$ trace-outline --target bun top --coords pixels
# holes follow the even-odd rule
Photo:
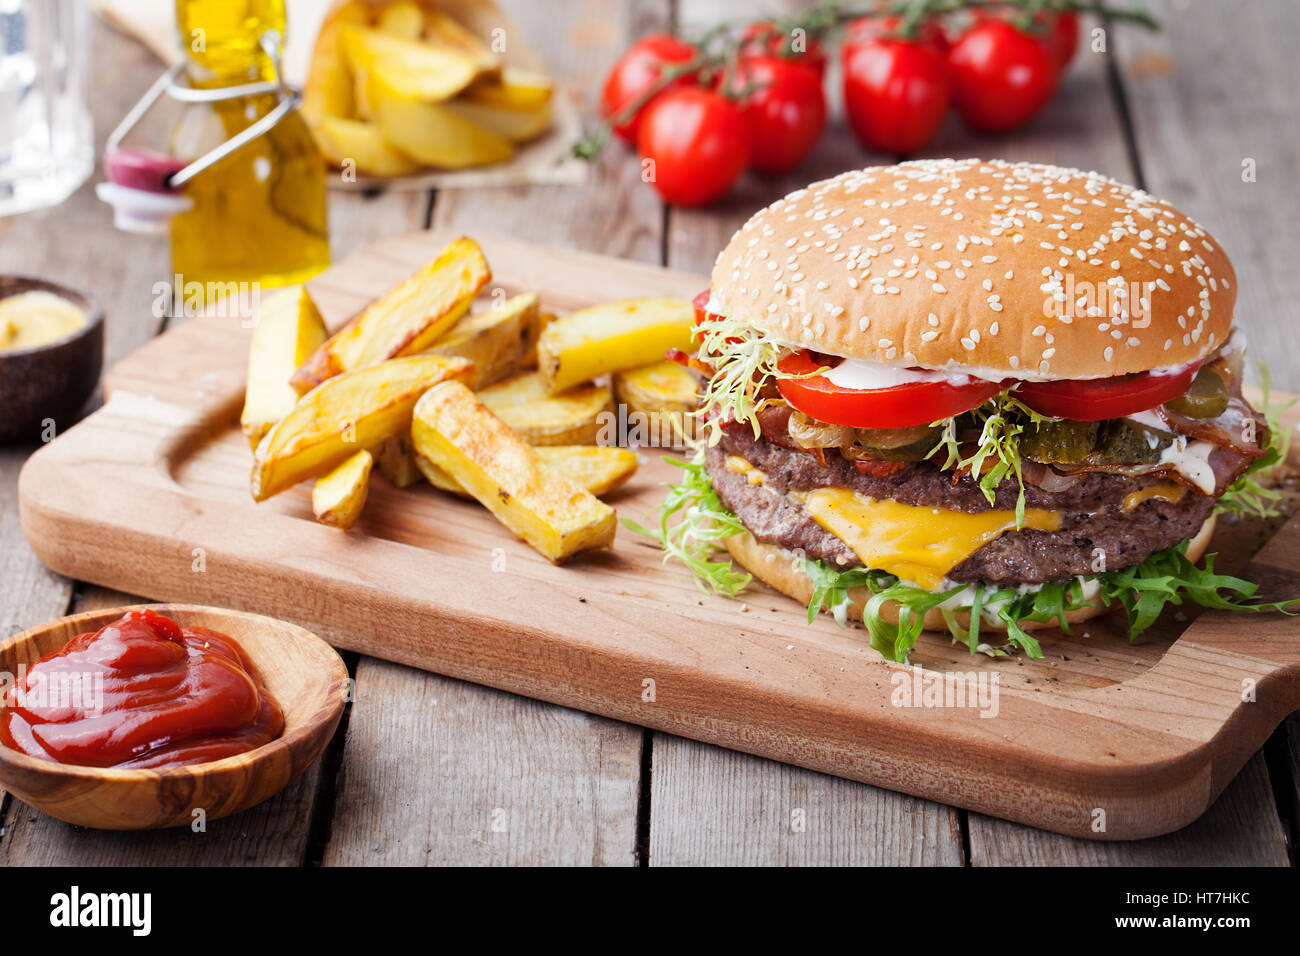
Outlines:
[[[712,275],[712,307],[797,346],[898,366],[966,370],[986,378],[1048,379],[1104,377],[1186,364],[1218,350],[1231,332],[1237,280],[1229,259],[1203,227],[1145,192],[1090,172],[1045,165],[969,159],[916,161],[849,172],[793,192],[755,215],[734,235],[717,260]]]

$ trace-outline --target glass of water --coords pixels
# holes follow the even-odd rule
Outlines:
[[[88,104],[90,12],[84,0],[0,0],[0,217],[61,202],[87,180],[94,168],[93,128]]]

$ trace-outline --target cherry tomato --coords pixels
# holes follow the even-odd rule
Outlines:
[[[750,24],[742,37],[742,55],[771,54],[811,68],[820,80],[825,79],[826,57],[820,43],[814,39],[810,42],[777,30],[775,24],[768,19]],[[759,36],[767,35],[766,43],[759,42]],[[793,49],[797,45],[805,47],[800,50]]]
[[[901,16],[891,15],[883,17],[865,17],[852,21],[847,25],[845,35],[847,41],[857,37],[871,37],[897,39],[903,38],[895,36],[901,24]],[[938,52],[946,55],[952,46],[939,21],[934,18],[926,18],[919,23],[916,35],[910,38],[932,47]]]
[[[1026,405],[1041,414],[1079,421],[1099,421],[1121,417],[1158,406],[1187,392],[1201,364],[1194,362],[1174,373],[1159,375],[1148,372],[1098,379],[1021,382],[1014,395]]]
[[[858,428],[890,428],[929,424],[947,419],[980,405],[1004,391],[1002,383],[976,380],[964,385],[955,385],[946,381],[919,382],[878,389],[848,389],[830,382],[824,374],[805,378],[778,378],[776,386],[790,405],[821,422]],[[821,366],[807,350],[781,358],[777,368],[790,375],[804,375],[817,370]]]
[[[1059,70],[1044,46],[1036,39],[1003,20],[989,19],[978,23],[957,39],[948,57],[952,81],[953,101],[964,119],[975,129],[986,132],[1003,132],[1022,125],[1038,113],[1052,99],[1059,77]]]
[[[812,150],[826,125],[827,107],[822,84],[813,71],[793,61],[770,55],[741,57],[736,68],[722,80],[722,89],[734,95],[753,88],[741,103],[751,131],[751,167],[764,173],[779,175],[792,171]]]
[[[1064,72],[1074,58],[1079,42],[1080,28],[1078,15],[1073,12],[1063,12],[1051,19],[1047,33],[1038,38],[1045,47],[1060,72]],[[1044,11],[1039,14],[1036,20],[1051,15]]]
[[[876,36],[866,28],[846,37],[842,50],[845,106],[850,124],[859,141],[868,148],[894,154],[906,154],[921,149],[931,141],[942,124],[950,101],[950,84],[944,55],[930,43]]]
[[[1078,13],[1070,11],[1056,13],[1048,10],[1040,10],[1033,18],[1034,25],[1043,31],[1032,34],[1049,54],[1059,71],[1064,72],[1075,56],[1080,36],[1080,25]],[[1013,12],[1009,9],[996,12],[985,8],[975,8],[972,12],[976,21],[996,18],[1007,19]]]
[[[601,114],[608,121],[640,96],[659,79],[662,70],[667,66],[689,62],[695,55],[695,49],[670,34],[652,34],[637,41],[617,61],[606,79],[601,98]],[[643,106],[633,117],[615,128],[615,134],[635,145],[640,119],[645,110]],[[696,81],[690,76],[681,76],[666,89],[691,85]]]
[[[735,182],[748,166],[751,149],[749,123],[739,107],[718,93],[695,87],[668,90],[656,99],[643,114],[637,142],[643,162],[643,173],[667,202],[684,206],[703,205],[719,197]]]

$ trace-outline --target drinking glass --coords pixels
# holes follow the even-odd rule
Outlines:
[[[90,13],[84,0],[0,0],[0,216],[56,204],[76,190],[90,175],[94,167],[93,127],[88,105]]]

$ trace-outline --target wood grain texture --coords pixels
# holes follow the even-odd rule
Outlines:
[[[1283,830],[1272,803],[1267,769],[1261,754],[1256,753],[1206,814],[1183,830],[1150,839],[1119,843],[1079,840],[974,814],[970,822],[971,866],[1288,866]]]
[[[226,602],[297,620],[338,646],[832,773],[1086,837],[1092,809],[1109,807],[1109,840],[1169,831],[1197,817],[1296,702],[1300,621],[1205,613],[1170,646],[1179,626],[1173,619],[1136,647],[1100,618],[1077,636],[1045,635],[1043,661],[975,660],[936,634],[922,639],[912,659],[930,670],[1000,673],[1000,720],[986,720],[973,708],[890,707],[891,689],[905,672],[880,662],[855,629],[840,631],[827,619],[809,627],[794,602],[757,588],[741,602],[701,597],[684,568],[663,568],[657,548],[624,534],[610,551],[557,568],[514,539],[480,508],[422,489],[374,491],[356,534],[341,535],[310,520],[308,496],[301,488],[256,507],[247,496],[248,445],[230,427],[242,391],[244,344],[216,320],[197,319],[154,341],[112,372],[106,408],[30,459],[20,482],[24,528],[43,560],[66,573],[170,600]],[[483,247],[508,293],[528,287],[566,308],[636,289],[649,294],[690,293],[699,276],[485,237]],[[347,276],[372,280],[403,257],[418,265],[446,241],[445,235],[423,233],[384,243],[312,284],[322,300]],[[1295,564],[1300,524],[1291,524],[1246,569],[1271,591],[1300,592]],[[672,468],[647,454],[647,465],[616,500],[621,513],[645,523]],[[190,573],[190,555],[196,545],[206,548],[207,571]],[[658,685],[658,703],[647,708],[640,693],[646,678]],[[1241,681],[1258,681],[1258,703],[1242,704]]]
[[[847,865],[961,865],[959,811],[941,805],[667,735],[653,734],[649,857],[650,865]],[[730,237],[755,211],[807,183],[874,161],[857,143],[838,109],[834,109],[828,128],[810,156],[794,172],[778,177],[748,173],[719,204],[705,209],[669,208],[664,265],[707,275]],[[689,35],[720,21],[753,15],[752,5],[744,0],[686,0],[678,4],[678,23]],[[833,107],[840,98],[837,65],[832,64],[826,87]],[[806,810],[806,831],[795,832],[788,816],[796,807]],[[773,12],[789,13],[802,6],[792,0],[771,6]]]
[[[332,865],[633,865],[635,857],[639,748],[628,745],[629,728],[609,720],[369,659],[358,676],[331,834],[322,862]]]
[[[1294,267],[1300,252],[1300,205],[1294,185],[1295,170],[1300,167],[1300,143],[1294,133],[1300,120],[1300,65],[1291,51],[1300,28],[1300,7],[1291,3],[1249,1],[1233,5],[1230,15],[1214,0],[1155,0],[1149,6],[1162,25],[1160,33],[1125,30],[1113,36],[1147,187],[1202,222],[1231,256],[1238,278],[1237,322],[1250,339],[1252,356],[1267,360],[1278,388],[1300,390],[1300,351],[1296,350],[1295,303],[1300,300],[1300,271]]]
[[[365,862],[377,840],[385,847],[384,862],[462,864],[503,862],[628,864],[634,862],[642,732],[635,728],[444,678],[404,671],[367,657],[357,667],[358,700],[383,700],[390,706],[359,714],[349,725],[343,772],[338,782],[336,820],[325,858],[326,863]],[[583,186],[441,191],[432,207],[435,227],[469,234],[531,235],[553,245],[604,251],[643,261],[658,262],[661,226],[657,201],[636,180],[636,165],[623,156],[607,156]],[[665,26],[668,3],[613,4],[589,0],[561,5],[515,4],[512,9],[533,46],[545,53],[563,94],[588,113],[609,62],[634,36]],[[405,724],[422,720],[421,702],[430,697],[454,704],[455,736],[431,748],[428,736],[403,734]],[[384,784],[399,760],[413,773],[448,781],[449,786],[407,788],[405,801],[387,813],[374,805],[373,794],[391,792]],[[539,788],[515,769],[540,762],[539,770],[563,784]],[[506,831],[493,831],[484,813],[509,807]],[[499,795],[490,807],[479,785]],[[485,765],[482,753],[497,755]]]
[[[658,732],[653,738],[649,864],[653,866],[735,865],[742,866],[961,866],[963,861],[958,813],[950,807]]]
[[[65,764],[33,757],[6,747],[0,749],[0,779],[14,796],[49,814],[77,825],[116,830],[135,830],[194,825],[195,820],[215,820],[263,802],[299,777],[322,752],[341,716],[348,687],[346,670],[337,654],[315,635],[287,622],[241,612],[168,603],[156,608],[183,626],[209,628],[233,638],[248,659],[253,671],[284,714],[282,735],[247,752],[215,761],[152,769],[99,768]],[[123,614],[121,607],[74,614],[24,631],[0,643],[0,672],[16,675],[79,635],[99,630]]]

